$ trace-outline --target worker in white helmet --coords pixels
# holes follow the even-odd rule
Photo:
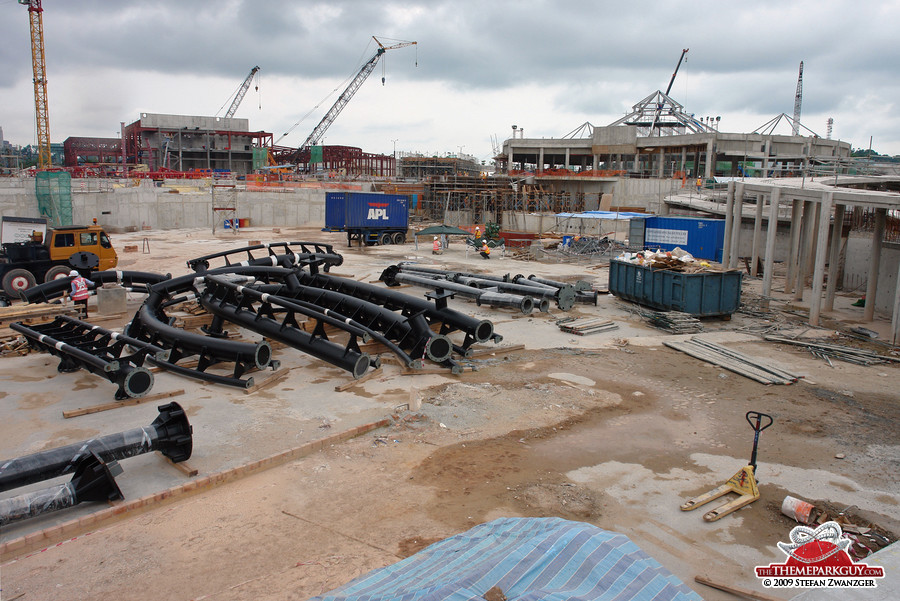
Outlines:
[[[441,244],[437,236],[434,236],[433,241],[432,250],[432,254],[437,255],[441,255],[443,251]]]
[[[83,306],[83,317],[88,318],[88,307],[89,287],[93,287],[94,283],[82,277],[78,271],[73,269],[69,274],[72,279],[70,282],[70,291],[64,293],[63,303],[67,301],[66,297],[70,295],[74,304]]]
[[[490,259],[490,249],[485,238],[482,241],[482,246],[480,251],[480,255],[485,259]]]

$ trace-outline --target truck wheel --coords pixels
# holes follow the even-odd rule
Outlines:
[[[55,280],[64,278],[69,276],[71,269],[65,266],[57,265],[48,270],[43,281],[47,283]]]
[[[6,273],[2,279],[2,286],[5,293],[12,298],[18,298],[20,292],[36,286],[36,281],[32,273],[24,269],[13,269]]]
[[[385,245],[389,245],[391,242],[391,233],[387,232],[380,234],[379,240],[379,244],[383,246]]]
[[[395,232],[392,237],[393,244],[397,245],[404,244],[406,240],[406,236],[404,232]]]

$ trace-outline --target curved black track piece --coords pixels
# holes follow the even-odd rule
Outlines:
[[[170,274],[164,275],[146,272],[107,270],[94,272],[87,278],[97,286],[109,283],[114,283],[130,290],[145,292],[148,286],[154,285],[171,278]],[[67,277],[51,281],[20,292],[20,296],[22,300],[29,303],[42,302],[49,302],[62,296],[70,287],[71,278]]]
[[[325,243],[308,241],[293,241],[286,242],[263,243],[207,255],[193,259],[187,260],[187,266],[192,270],[199,273],[204,273],[210,269],[210,262],[216,259],[224,259],[225,266],[238,265],[251,265],[254,260],[261,258],[253,255],[253,251],[264,250],[268,256],[295,256],[294,262],[299,263],[302,258],[308,259],[314,256],[324,261],[326,272],[331,265],[338,266],[343,263],[343,256],[333,251],[333,245]],[[247,255],[243,260],[236,260],[238,255]],[[281,250],[280,254],[274,251]]]

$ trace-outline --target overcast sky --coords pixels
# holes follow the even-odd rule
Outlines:
[[[866,149],[871,135],[875,151],[900,155],[900,41],[900,1],[836,1],[672,2],[430,1],[412,2],[341,0],[296,2],[259,0],[43,0],[51,141],[60,142],[70,136],[116,137],[120,122],[132,123],[142,112],[201,115],[224,114],[230,98],[255,64],[261,67],[258,92],[252,85],[236,115],[250,120],[250,129],[272,132],[276,140],[302,119],[280,143],[296,147],[305,139],[359,68],[375,51],[372,34],[388,44],[415,39],[417,46],[388,51],[374,72],[325,135],[325,143],[358,146],[369,152],[465,153],[487,161],[492,154],[492,137],[509,138],[513,123],[525,129],[525,137],[561,137],[586,121],[603,126],[626,114],[632,105],[658,89],[665,90],[683,48],[690,48],[670,95],[698,116],[721,116],[720,131],[750,132],[782,112],[792,116],[799,63],[804,60],[802,124],[824,138],[827,118],[834,117],[833,137]],[[0,123],[6,140],[23,145],[35,142],[33,86],[27,9],[13,0],[0,0]],[[790,133],[785,123],[777,133]]]

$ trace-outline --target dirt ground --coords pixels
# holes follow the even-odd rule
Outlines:
[[[706,322],[709,337],[805,376],[792,386],[766,386],[691,358],[660,344],[671,335],[652,329],[614,298],[603,296],[598,307],[578,306],[573,314],[605,315],[621,324],[620,331],[580,337],[560,333],[552,322],[562,314],[522,316],[496,310],[490,314],[505,343],[525,343],[525,350],[481,356],[474,371],[454,376],[403,377],[387,375],[355,386],[348,392],[381,404],[392,425],[287,464],[86,532],[44,551],[5,558],[0,570],[1,599],[130,599],[301,600],[324,592],[372,569],[391,564],[436,541],[501,516],[554,516],[587,522],[625,534],[707,600],[735,598],[694,582],[695,574],[762,592],[752,568],[784,559],[776,546],[796,524],[779,511],[786,494],[848,510],[856,521],[872,522],[891,534],[900,532],[900,486],[894,476],[900,468],[898,367],[894,364],[865,367],[835,361],[833,367],[802,350],[768,343],[746,333],[759,321],[738,314],[732,322]],[[743,415],[750,410],[771,414],[775,424],[760,434],[758,465],[761,500],[714,523],[703,522],[701,510],[681,512],[681,503],[724,482],[748,462],[754,435]],[[240,245],[234,238],[194,230],[178,233],[145,232],[115,237],[117,246],[148,239],[153,252],[121,255],[120,269],[181,273],[184,259]],[[423,247],[347,249],[331,234],[346,262],[337,270],[368,282],[392,261],[413,256],[430,261]],[[524,262],[498,257],[490,263],[492,272],[580,275],[605,285],[606,271],[586,264]],[[440,260],[483,269],[485,265],[456,245]],[[289,405],[306,391],[291,385],[270,392]],[[781,323],[783,331],[808,330],[788,314]],[[418,411],[395,411],[402,399],[421,400]],[[6,412],[24,400],[10,394],[0,400]],[[320,231],[283,231],[308,239],[324,239]],[[270,231],[239,233],[243,241],[273,236]],[[328,395],[320,403],[341,403],[339,395]],[[848,309],[841,317],[852,322],[855,314]]]

